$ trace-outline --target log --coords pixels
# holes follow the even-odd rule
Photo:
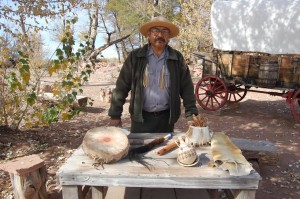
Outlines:
[[[37,155],[31,155],[29,156],[21,157],[0,165],[0,169],[9,172],[12,185],[14,192],[14,199],[47,199],[47,193],[45,184],[46,182],[46,177],[47,173],[45,165],[43,160]]]
[[[58,99],[53,95],[55,94],[48,92],[44,92],[46,93],[43,93],[39,95],[38,94],[38,99],[42,101],[44,100],[45,101],[49,101],[55,103],[55,104],[58,103]],[[77,97],[76,95],[76,100],[73,104],[72,106],[75,107],[85,107],[87,105],[88,97],[84,96],[82,96],[78,95]]]

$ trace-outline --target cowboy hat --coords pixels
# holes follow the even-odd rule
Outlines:
[[[139,28],[141,34],[146,37],[148,32],[150,28],[155,27],[156,27],[160,26],[168,28],[170,31],[170,36],[171,38],[176,37],[179,33],[179,28],[164,17],[162,16],[157,16],[159,17],[154,17],[151,21],[146,23]]]

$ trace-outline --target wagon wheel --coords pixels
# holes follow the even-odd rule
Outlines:
[[[291,110],[291,112],[295,120],[300,124],[300,89],[297,89],[292,98],[290,106]]]
[[[237,103],[241,101],[246,96],[247,92],[247,87],[245,85],[239,84],[232,84],[227,87],[228,89],[228,95],[227,102],[233,103]]]
[[[219,109],[224,106],[227,100],[228,93],[227,88],[223,80],[218,77],[214,76],[207,76],[201,79],[200,79],[196,86],[195,91],[196,99],[199,104],[203,109],[208,110],[214,111]]]

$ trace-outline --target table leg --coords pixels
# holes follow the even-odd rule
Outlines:
[[[104,186],[93,186],[92,189],[92,199],[104,199],[107,193],[108,187]]]
[[[62,185],[62,191],[63,199],[83,199],[82,189],[81,186],[71,185],[73,186],[68,186],[64,185],[63,187]]]
[[[249,190],[229,190],[225,191],[228,198],[239,199],[255,199],[256,190],[251,190],[247,189]]]

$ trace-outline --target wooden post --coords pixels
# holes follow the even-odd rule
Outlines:
[[[37,155],[31,155],[29,156],[21,157],[0,165],[0,169],[9,172],[11,180],[12,185],[14,190],[14,195],[15,199],[47,199],[47,193],[45,184],[46,182],[46,177],[47,171],[43,160]]]

